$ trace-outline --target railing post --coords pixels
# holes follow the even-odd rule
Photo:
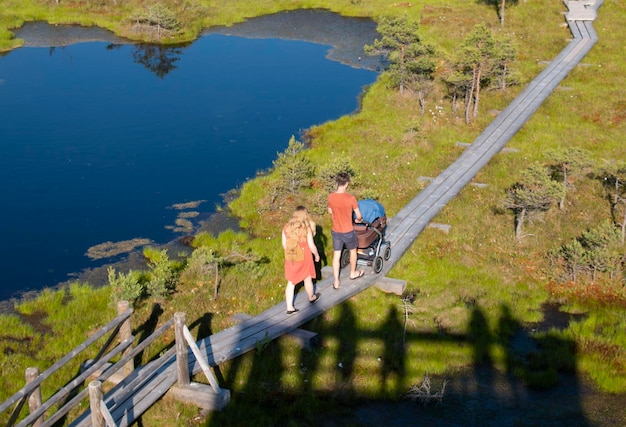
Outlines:
[[[178,312],[174,314],[175,324],[175,338],[176,356],[178,380],[177,384],[181,387],[187,387],[190,383],[190,376],[188,362],[188,351],[186,341],[184,334],[184,329],[186,325],[186,314],[183,312]]]
[[[42,406],[42,399],[41,388],[37,386],[30,395],[28,402],[30,414],[34,412]],[[38,368],[34,367],[30,367],[25,370],[26,383],[28,384],[32,382],[39,376],[39,372]],[[37,420],[33,422],[32,427],[39,427],[44,421],[43,413]]]
[[[168,393],[175,399],[183,402],[195,404],[204,409],[215,410],[220,410],[226,406],[230,399],[230,391],[220,388],[216,378],[214,376],[208,361],[205,358],[186,325],[185,313],[179,312],[174,314],[176,359],[177,369],[177,384],[171,387]],[[193,353],[192,357],[195,357],[195,363],[199,364],[206,377],[210,384],[208,385],[191,381],[189,363],[189,349]]]
[[[130,315],[122,324],[119,331],[120,339],[120,343],[131,337],[132,333],[130,318]],[[118,302],[117,307],[118,315],[123,313],[130,309],[130,302],[123,300]],[[130,359],[124,366],[124,375],[127,376],[134,371],[134,360]],[[132,351],[132,346],[129,346],[123,353],[124,356],[128,354]]]
[[[103,398],[102,385],[100,381],[94,380],[89,383],[88,387],[89,391],[90,405],[91,419],[92,427],[106,427],[104,417],[101,411],[101,402]]]

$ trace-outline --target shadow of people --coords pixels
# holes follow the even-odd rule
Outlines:
[[[562,334],[559,329],[567,327],[568,322],[561,324],[550,318],[550,312],[556,309],[551,305],[543,305],[544,321],[524,327],[512,315],[509,307],[503,304],[499,321],[499,333],[503,339],[507,372],[511,389],[518,385],[514,403],[521,409],[528,408],[533,410],[527,411],[526,420],[529,424],[536,425],[541,424],[585,427],[591,425],[581,404],[581,390],[577,370],[577,354],[576,343]],[[555,406],[560,411],[554,411]]]
[[[226,385],[237,383],[236,388],[241,391],[236,395],[232,395],[230,403],[220,411],[213,412],[211,418],[205,425],[210,426],[239,425],[289,425],[289,419],[281,419],[287,415],[276,415],[280,412],[272,409],[286,404],[290,396],[283,392],[282,380],[284,367],[281,340],[262,340],[257,343],[256,349],[244,354],[233,360],[237,365],[234,372],[228,369]],[[245,373],[240,369],[251,362],[251,367]],[[240,378],[239,375],[245,375],[245,379]]]
[[[314,376],[318,370],[320,363],[320,349],[322,345],[320,336],[326,335],[320,332],[317,341],[309,348],[302,348],[299,355],[299,362],[298,367],[300,374],[301,383],[300,384],[301,394],[305,396],[310,396],[316,392],[313,388]],[[307,329],[318,331],[333,331],[325,323],[323,316],[319,316],[311,320],[307,325]]]
[[[344,392],[351,392],[353,388],[352,380],[353,376],[354,365],[356,357],[356,350],[359,332],[357,326],[352,301],[346,301],[338,307],[340,314],[335,326],[336,329],[341,329],[342,333],[342,337],[339,341],[336,356],[336,365],[339,375],[339,381],[335,389]]]
[[[503,303],[500,307],[500,316],[498,320],[497,333],[497,338],[500,344],[506,349],[505,356],[505,360],[506,372],[509,377],[513,376],[516,363],[518,357],[511,351],[516,337],[521,334],[526,335],[522,328],[521,324],[513,317],[509,306]]]
[[[478,307],[474,307],[472,311],[468,327],[467,337],[472,342],[472,360],[474,365],[484,365],[491,366],[492,364],[491,348],[494,339],[482,310]]]
[[[381,325],[380,334],[383,338],[384,346],[384,352],[381,358],[382,365],[380,370],[382,391],[385,395],[389,392],[393,392],[397,395],[401,394],[405,389],[404,381],[405,375],[405,362],[406,356],[403,325],[398,318],[399,314],[396,307],[392,306],[389,310],[385,322]],[[395,387],[391,391],[389,385],[391,379],[395,379]]]
[[[159,320],[164,312],[159,302],[155,302],[152,306],[152,310],[148,319],[134,331],[134,335],[138,337],[138,342],[141,342],[153,334],[157,327]],[[138,366],[142,365],[144,352],[142,351],[135,356],[134,361],[134,365]]]
[[[198,341],[211,335],[212,333],[211,323],[213,315],[212,313],[205,313],[195,321],[189,325],[189,330],[191,330],[197,326],[198,328],[196,336],[196,340]]]
[[[486,318],[480,307],[475,306],[472,310],[468,327],[467,338],[470,342],[472,346],[472,364],[474,377],[473,382],[482,390],[489,391],[493,390],[494,370],[493,372],[492,346],[494,343],[494,337],[490,329]]]
[[[320,257],[320,262],[315,263],[316,275],[317,280],[321,280],[322,277],[321,268],[328,265],[328,260],[324,249],[328,242],[328,237],[324,234],[322,226],[316,224],[316,233],[314,237],[314,242],[318,250]]]

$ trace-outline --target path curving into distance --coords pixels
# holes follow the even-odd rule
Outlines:
[[[391,220],[386,236],[392,243],[394,256],[383,270],[383,274],[389,271],[428,224],[452,198],[456,196],[476,175],[506,144],[519,130],[560,83],[591,49],[598,39],[592,24],[602,0],[566,1],[569,11],[566,16],[570,29],[574,37],[568,45],[520,94],[467,148],[460,157],[438,176]]]

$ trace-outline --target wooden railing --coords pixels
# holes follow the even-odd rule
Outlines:
[[[117,369],[125,366],[125,371],[132,370],[132,359],[127,356],[134,338],[131,334],[130,319],[132,311],[126,301],[118,303],[118,316],[81,344],[68,353],[64,357],[40,374],[37,367],[29,367],[26,371],[26,385],[16,393],[0,405],[0,414],[13,407],[6,427],[31,425],[37,427],[51,425],[62,418],[86,396],[87,390],[79,391],[72,399],[62,404],[49,418],[44,419],[45,412],[59,404],[72,393],[76,391],[88,378],[120,354],[124,354]],[[95,358],[88,363],[82,365],[81,372],[47,400],[43,402],[41,396],[41,384],[108,333],[112,333]],[[26,401],[28,402],[29,414],[16,425]],[[106,354],[105,353],[119,334],[119,344]]]
[[[149,336],[132,348],[134,338],[131,334],[130,317],[133,311],[125,300],[118,304],[118,316],[40,375],[37,368],[31,367],[26,370],[26,385],[0,405],[0,414],[13,407],[6,427],[23,427],[27,426],[44,427],[53,425],[65,417],[74,408],[89,397],[89,409],[70,422],[71,425],[90,425],[96,427],[116,427],[122,415],[127,412],[127,406],[133,394],[142,392],[143,383],[175,357],[177,384],[161,393],[169,392],[173,398],[203,406],[207,402],[219,402],[218,406],[211,403],[211,409],[220,409],[229,401],[230,392],[220,388],[205,355],[203,355],[185,323],[185,313],[178,313]],[[81,364],[80,374],[73,378],[45,402],[42,401],[41,384],[108,333],[111,333],[96,357]],[[135,369],[133,359],[172,327],[175,327],[176,344],[153,362]],[[190,349],[208,381],[209,385],[190,382],[189,359]],[[112,389],[107,395],[102,391],[102,383],[106,381],[116,384],[125,381],[124,387]],[[30,412],[24,417],[21,413],[27,401]],[[118,336],[119,344],[107,351]],[[117,356],[121,357],[115,364],[110,361]],[[85,383],[90,377],[94,378],[85,388]],[[46,419],[45,414],[50,410],[54,411]],[[72,398],[62,403],[72,393]]]
[[[102,391],[102,383],[103,375],[89,384],[90,410],[69,425],[74,426],[113,427],[130,424],[153,404],[155,394],[161,397],[166,394],[177,400],[197,405],[203,408],[214,410],[221,410],[230,401],[230,391],[220,388],[206,357],[201,351],[185,323],[186,313],[176,312],[172,318],[130,352],[127,357],[133,357],[174,325],[175,329],[175,345],[158,358],[143,366],[139,367],[123,379],[114,382],[119,384],[105,395]],[[189,357],[190,349],[196,361],[202,366],[202,370],[210,385],[190,382]],[[176,383],[163,387],[168,382],[151,382],[155,376],[169,377],[169,372],[175,372]],[[102,374],[106,374],[111,370],[117,370],[114,365]],[[118,364],[124,363],[121,359]]]

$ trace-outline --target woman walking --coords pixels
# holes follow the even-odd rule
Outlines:
[[[285,253],[285,276],[288,282],[286,287],[285,294],[287,309],[287,314],[292,314],[299,311],[294,305],[295,285],[304,281],[304,287],[311,304],[317,302],[321,295],[320,293],[314,293],[313,280],[316,276],[314,260],[319,263],[320,256],[314,242],[313,238],[315,231],[315,224],[310,217],[307,209],[303,206],[297,206],[290,220],[284,227],[282,233],[282,243]]]

